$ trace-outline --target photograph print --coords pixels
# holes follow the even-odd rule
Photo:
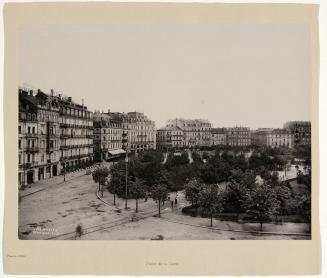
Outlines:
[[[19,33],[18,142],[18,236],[20,240],[311,240],[311,137],[312,67],[310,26],[303,24],[273,23],[127,24],[81,24],[23,25]]]

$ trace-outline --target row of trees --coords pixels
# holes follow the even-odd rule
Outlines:
[[[145,181],[135,176],[135,179],[129,181],[128,186],[128,198],[135,199],[135,212],[138,212],[138,203],[139,199],[151,197],[158,203],[159,217],[161,212],[161,204],[167,199],[168,195],[168,190],[165,185],[157,184],[150,188],[146,185]],[[122,181],[123,177],[119,171],[117,175],[117,170],[114,166],[110,171],[106,166],[101,166],[94,170],[92,174],[94,180],[98,185],[97,191],[101,193],[103,198],[103,192],[105,188],[111,193],[113,194],[113,200],[115,206],[116,204],[116,195],[123,195],[122,192],[125,188],[125,183]]]
[[[232,212],[237,214],[244,213],[251,215],[261,223],[273,217],[281,216],[296,211],[306,215],[307,220],[310,214],[310,192],[304,197],[295,198],[290,187],[285,183],[279,183],[277,174],[270,174],[274,170],[279,169],[285,162],[279,157],[282,153],[276,150],[257,150],[248,158],[241,152],[231,152],[230,150],[218,151],[212,156],[206,156],[205,164],[198,152],[193,151],[193,163],[189,163],[187,152],[182,150],[180,155],[169,154],[165,164],[163,161],[163,154],[155,151],[146,152],[131,158],[128,164],[127,191],[127,198],[135,199],[137,212],[139,199],[151,197],[158,201],[158,205],[167,198],[168,192],[176,191],[185,189],[187,199],[194,205],[202,207],[212,219],[214,214],[222,211],[227,212]],[[113,165],[110,170],[100,168],[93,173],[94,180],[98,182],[100,191],[106,189],[113,194],[115,203],[116,196],[125,197],[125,177],[125,163],[121,161]],[[225,181],[228,185],[223,190],[216,185]],[[257,174],[263,178],[263,184],[257,184],[256,179]],[[100,178],[96,176],[103,176],[106,178]]]
[[[288,183],[283,182],[279,182],[277,174],[266,175],[262,183],[257,183],[255,174],[252,170],[244,172],[240,170],[235,170],[225,186],[220,186],[216,184],[206,184],[195,178],[192,179],[185,184],[185,195],[187,200],[191,203],[192,207],[201,208],[202,212],[210,216],[211,222],[214,215],[221,212],[231,212],[237,214],[237,218],[240,213],[244,213],[260,223],[260,230],[262,231],[264,222],[281,217],[281,221],[283,216],[294,212],[302,215],[309,225],[309,230],[311,230],[311,196],[309,186],[306,194],[299,196],[295,196]],[[312,182],[308,181],[308,184]]]

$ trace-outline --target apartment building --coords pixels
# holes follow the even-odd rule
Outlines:
[[[183,131],[184,139],[183,137],[184,142],[183,145],[187,147],[206,146],[211,146],[211,124],[208,120],[198,119],[189,119],[177,118],[173,119],[167,121],[166,126],[167,128],[177,127]]]
[[[251,145],[251,137],[250,128],[246,127],[233,127],[231,128],[227,128],[226,139],[226,141],[227,145],[232,146],[247,146]]]
[[[309,121],[290,121],[285,123],[283,127],[287,130],[291,132],[294,138],[294,145],[310,145],[311,143],[311,122]]]
[[[39,90],[35,91],[22,88],[19,88],[19,112],[18,135],[18,158],[19,168],[18,177],[20,186],[25,186],[34,182],[56,176],[60,174],[60,149],[59,126],[58,122],[59,114],[59,104],[55,99],[48,96]]]

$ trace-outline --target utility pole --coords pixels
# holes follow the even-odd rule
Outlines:
[[[127,204],[128,186],[128,155],[127,138],[127,133],[123,132],[122,135],[122,147],[125,151],[126,152],[125,161],[125,209],[129,208],[128,207]]]
[[[21,140],[22,144],[22,154],[23,174],[22,185],[21,187],[24,191],[25,187],[25,175],[26,173],[25,166],[26,168],[25,163],[25,141],[24,143],[25,139],[25,132],[26,124],[26,120],[23,120],[22,123],[22,142]]]

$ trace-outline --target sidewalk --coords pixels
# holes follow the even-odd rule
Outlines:
[[[56,176],[49,179],[39,181],[29,185],[23,190],[20,190],[19,193],[22,198],[44,190],[50,187],[62,184],[64,181],[64,175],[58,175],[60,176]],[[66,174],[66,181],[68,181],[81,176],[85,175],[87,170],[89,169],[93,169],[97,165],[93,165],[85,169],[82,169],[72,172]]]

